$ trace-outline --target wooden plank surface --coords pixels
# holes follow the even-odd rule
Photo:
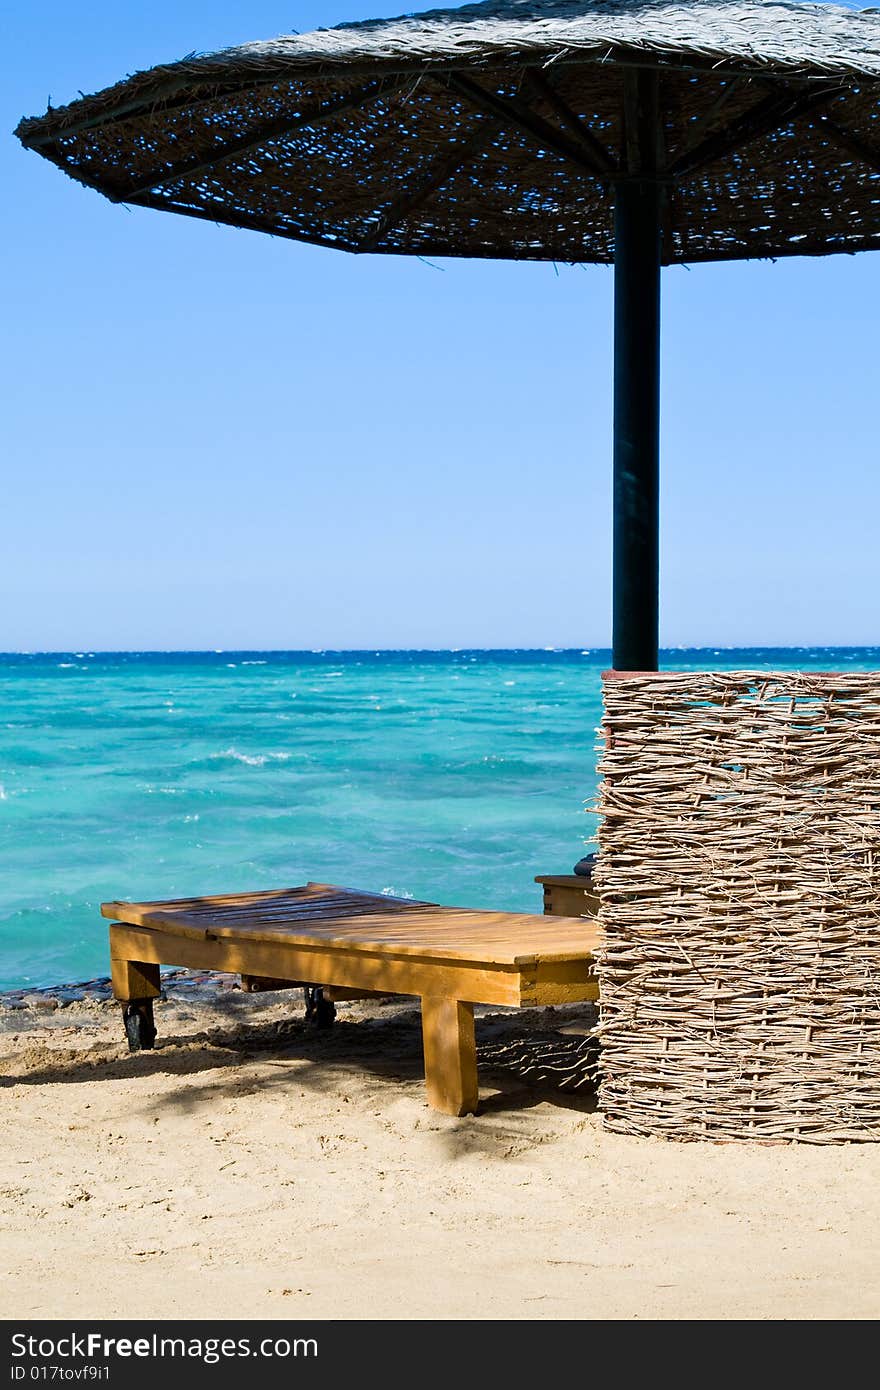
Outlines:
[[[309,923],[316,918],[366,916],[377,912],[385,916],[396,912],[430,908],[435,904],[309,882],[303,886],[258,892],[212,895],[194,898],[137,902],[115,901],[101,904],[102,915],[110,919],[177,930],[180,935],[202,940],[216,921],[231,925],[239,922],[266,925],[296,922]]]
[[[592,879],[591,875],[581,875],[568,874],[564,875],[536,875],[534,881],[539,884],[544,885],[567,887],[589,892]]]
[[[363,989],[384,994],[422,995],[429,992],[475,1002],[516,1007],[522,1003],[522,972],[513,965],[488,967],[469,961],[426,960],[385,950],[329,948],[313,940],[306,945],[248,940],[193,939],[152,928],[113,923],[110,927],[111,955],[114,959],[274,977],[325,985]]]
[[[559,1004],[599,1000],[599,988],[594,958],[586,955],[579,959],[559,960],[540,960],[531,968],[520,972],[520,1003],[524,1006]]]
[[[583,915],[595,919],[599,910],[599,899],[592,886],[592,877],[575,875],[555,876],[540,875],[534,880],[543,886],[543,903],[544,913],[548,915],[571,917]]]
[[[257,894],[221,895],[195,899],[140,903],[113,902],[102,905],[102,913],[116,921],[157,929],[170,935],[197,941],[259,942],[276,945],[390,953],[428,961],[464,962],[523,968],[540,961],[583,959],[592,955],[602,942],[597,924],[590,919],[453,908],[362,893],[329,885],[309,884],[302,887]]]

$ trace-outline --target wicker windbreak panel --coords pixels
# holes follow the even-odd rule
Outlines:
[[[597,885],[607,949],[600,963],[601,1105],[608,1129],[681,1139],[838,1141],[880,1139],[880,672],[842,674],[744,673],[606,675]]]

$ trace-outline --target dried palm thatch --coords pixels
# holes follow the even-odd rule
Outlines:
[[[609,1129],[678,1138],[830,1141],[880,1139],[880,672],[841,675],[776,673],[682,674],[606,678],[597,881],[607,948],[600,970],[600,1103]]]
[[[743,0],[503,0],[398,19],[373,21],[234,48],[154,68],[17,127],[22,142],[114,201],[161,209],[351,251],[587,262],[612,261],[612,188],[624,179],[659,180],[666,192],[662,256],[664,263],[861,250],[880,245],[880,15],[832,6]],[[640,153],[630,80],[645,66],[660,72],[657,150],[650,169]]]

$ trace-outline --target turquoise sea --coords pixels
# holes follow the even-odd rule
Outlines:
[[[595,793],[596,731],[600,716],[600,672],[611,663],[608,651],[461,651],[362,652],[44,653],[0,656],[0,990],[72,982],[108,973],[105,925],[98,904],[111,898],[160,898],[295,885],[313,879],[476,907],[541,911],[538,873],[569,873],[595,827],[588,807]],[[871,669],[880,666],[880,648],[674,650],[663,654],[662,666],[683,669]]]

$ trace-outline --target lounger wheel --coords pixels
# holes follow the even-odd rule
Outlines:
[[[323,1028],[330,1027],[334,1022],[336,1015],[336,1009],[334,1004],[324,998],[322,986],[306,986],[304,990],[306,1007],[305,1018],[306,1022],[316,1027]]]
[[[123,1006],[123,1021],[130,1052],[152,1049],[156,1038],[156,1029],[154,1024],[152,999],[130,1001]]]

